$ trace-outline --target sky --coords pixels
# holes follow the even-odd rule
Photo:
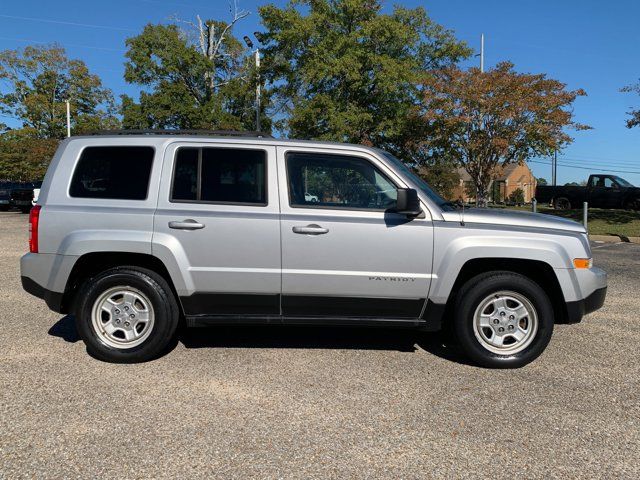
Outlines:
[[[625,122],[632,107],[640,108],[640,96],[619,91],[621,87],[640,81],[640,30],[637,25],[640,14],[640,0],[482,0],[397,0],[390,2],[385,0],[383,10],[390,11],[394,3],[409,7],[424,6],[434,21],[455,32],[457,37],[479,52],[481,34],[485,34],[485,69],[505,60],[513,62],[518,72],[543,73],[567,84],[568,89],[584,88],[588,96],[576,99],[574,107],[575,121],[592,126],[592,130],[572,133],[576,141],[559,154],[558,183],[584,180],[591,173],[615,173],[640,187],[640,128],[626,129]],[[39,1],[35,0],[0,0],[0,50],[18,48],[30,44],[56,42],[65,47],[70,57],[84,60],[92,72],[101,76],[105,85],[117,95],[124,93],[136,96],[139,89],[123,80],[125,39],[139,33],[145,24],[165,22],[176,16],[185,20],[193,20],[197,14],[204,18],[230,19],[228,0],[112,0],[105,2],[78,0]],[[258,7],[270,2],[257,0],[237,0],[241,9],[251,14],[239,24],[235,33],[239,38],[260,29]],[[550,159],[540,158],[529,163],[536,176],[551,179]],[[286,0],[271,0],[277,5],[284,5]],[[474,58],[465,63],[470,65],[480,60]]]

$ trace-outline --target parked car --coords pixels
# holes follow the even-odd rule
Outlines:
[[[6,211],[12,208],[16,208],[20,210],[24,213],[28,213],[33,205],[35,205],[37,197],[42,182],[25,182],[21,183],[15,182],[0,182],[0,211]]]
[[[30,252],[20,259],[23,289],[44,300],[53,311],[75,314],[77,329],[91,355],[113,363],[151,360],[167,350],[182,318],[188,326],[248,323],[400,326],[426,331],[451,328],[464,352],[477,363],[488,367],[521,367],[538,357],[548,344],[556,321],[579,322],[583,315],[602,307],[606,292],[606,272],[593,266],[588,236],[579,222],[526,212],[459,208],[443,199],[392,154],[364,146],[246,136],[198,136],[175,133],[169,134],[85,136],[63,140],[49,167],[38,202],[30,214]],[[317,201],[306,197],[307,180],[312,182]]]
[[[10,206],[11,194],[11,190],[13,186],[12,182],[0,182],[0,211],[4,211],[9,210]]]
[[[317,196],[309,194],[310,193],[305,193],[305,201],[308,202],[317,202],[319,201]]]
[[[539,185],[536,190],[536,200],[540,203],[547,203],[559,210],[565,210],[573,208],[580,208],[584,202],[589,202],[589,207],[607,209],[622,208],[640,210],[640,188],[634,186],[626,180],[614,175],[595,174],[590,175],[586,186],[555,186]]]
[[[19,183],[14,185],[10,192],[10,206],[18,209],[24,213],[28,213],[33,205],[32,203],[34,196],[34,188],[33,183]]]

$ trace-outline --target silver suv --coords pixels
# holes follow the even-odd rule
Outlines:
[[[358,145],[273,139],[266,137],[125,132],[72,138],[62,142],[46,174],[38,202],[30,215],[30,252],[20,259],[23,289],[44,300],[55,312],[75,314],[77,329],[91,355],[110,362],[134,362],[152,359],[166,351],[183,320],[189,326],[247,323],[410,326],[423,330],[451,329],[465,354],[480,365],[491,367],[521,367],[539,356],[550,340],[555,321],[575,322],[603,305],[606,292],[606,272],[592,266],[590,246],[584,227],[575,222],[540,214],[484,209],[460,209],[444,200],[391,153]]]

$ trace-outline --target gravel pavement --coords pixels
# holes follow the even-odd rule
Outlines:
[[[0,212],[0,478],[303,478],[640,478],[640,244],[595,244],[594,260],[611,274],[606,306],[577,325],[557,325],[551,344],[541,358],[523,369],[509,371],[487,370],[467,364],[454,348],[443,346],[439,336],[400,331],[333,328],[254,327],[198,329],[189,331],[171,353],[161,359],[141,365],[111,365],[89,357],[74,330],[72,319],[50,312],[43,302],[21,291],[18,260],[27,247],[27,215]]]

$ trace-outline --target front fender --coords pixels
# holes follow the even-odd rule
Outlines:
[[[436,228],[436,236],[434,258],[434,275],[429,298],[436,303],[446,303],[460,272],[468,261],[479,259],[508,259],[531,260],[545,263],[554,269],[566,301],[570,301],[581,297],[580,281],[573,266],[573,259],[591,255],[586,237],[578,233],[550,234],[535,228],[530,231],[506,231],[494,230],[490,227],[471,228],[460,226],[460,228]]]

